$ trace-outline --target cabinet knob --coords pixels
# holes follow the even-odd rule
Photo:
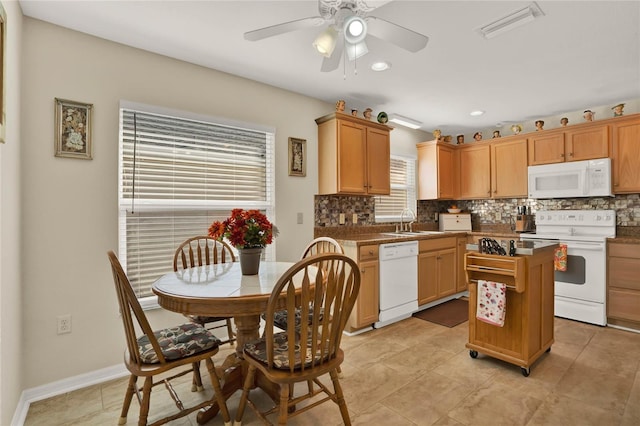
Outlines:
[[[562,157],[560,158],[564,158],[565,156],[565,155],[563,152],[560,156]]]
[[[369,250],[369,254],[372,255],[375,253],[371,250]]]
[[[571,151],[569,154],[570,157],[573,157],[573,153]]]

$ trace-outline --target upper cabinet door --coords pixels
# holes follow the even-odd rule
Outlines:
[[[346,121],[338,120],[338,192],[343,192],[355,194],[362,194],[366,193],[366,147],[367,133],[364,126],[354,123]]]
[[[373,128],[367,128],[366,147],[367,175],[367,193],[374,195],[386,195],[390,194],[390,138],[389,131],[381,130]]]
[[[618,123],[612,125],[612,169],[613,193],[636,193],[640,192],[640,116],[633,119],[622,120]]]
[[[597,125],[592,127],[572,129],[565,131],[565,139],[566,161],[577,161],[601,158],[605,158],[609,156],[609,126],[605,125]]]
[[[506,142],[500,142],[492,143],[491,148],[491,185],[493,198],[503,198],[526,197],[528,188],[527,149],[527,139],[522,139]]]
[[[475,146],[471,145],[460,148],[460,179],[460,199],[474,199],[491,198],[490,168],[490,149],[489,145],[481,145]]]
[[[564,162],[566,157],[565,153],[564,134],[562,131],[558,131],[551,133],[545,132],[538,134],[533,134],[529,135],[528,144],[528,165],[537,165]]]

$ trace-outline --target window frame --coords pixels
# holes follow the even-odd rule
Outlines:
[[[143,214],[151,215],[160,212],[167,212],[173,219],[169,221],[179,221],[181,214],[191,211],[201,219],[203,215],[211,216],[216,220],[224,220],[233,208],[258,209],[264,212],[272,223],[275,223],[275,141],[276,135],[275,128],[256,124],[232,120],[225,118],[194,113],[128,101],[120,101],[118,120],[119,124],[118,137],[118,223],[119,227],[118,236],[119,258],[124,269],[128,274],[127,247],[127,220],[131,220],[132,202],[134,211],[138,214]],[[227,200],[186,200],[166,199],[146,200],[142,201],[138,199],[134,202],[131,197],[125,198],[124,194],[125,141],[123,115],[125,110],[138,111],[142,114],[155,114],[179,120],[191,120],[241,130],[247,130],[265,133],[265,159],[264,180],[266,195],[265,201]],[[138,298],[144,310],[159,308],[157,297],[152,294]],[[270,260],[276,259],[275,244],[270,244],[265,250],[265,259]],[[168,268],[167,273],[172,271],[172,256],[167,262]],[[198,235],[194,234],[175,242],[175,249],[184,239]],[[206,226],[199,235],[206,235],[207,231]],[[172,212],[180,214],[172,215]]]
[[[405,202],[405,208],[408,208],[415,212],[417,207],[417,188],[416,184],[417,176],[417,157],[403,155],[391,154],[390,158],[393,160],[400,160],[407,163],[408,172],[410,175],[404,184],[397,184],[391,183],[391,192],[395,189],[406,189],[407,191]],[[374,211],[375,223],[386,223],[397,222],[401,220],[401,211],[396,215],[378,215],[377,210]],[[376,209],[383,197],[391,197],[389,196],[376,196]]]

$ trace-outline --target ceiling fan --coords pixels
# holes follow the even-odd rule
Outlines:
[[[375,9],[370,7],[362,0],[318,0],[318,7],[320,16],[309,17],[262,28],[244,33],[244,38],[252,42],[285,33],[328,24],[327,28],[317,36],[313,44],[317,51],[324,56],[321,68],[322,73],[335,70],[338,66],[344,50],[349,60],[354,60],[366,54],[368,50],[365,40],[369,35],[391,43],[410,52],[416,52],[424,48],[429,40],[427,36],[367,13]]]

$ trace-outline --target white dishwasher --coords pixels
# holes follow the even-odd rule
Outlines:
[[[380,244],[379,249],[379,320],[373,325],[376,329],[409,317],[418,310],[417,293],[418,271],[418,241],[409,241],[396,243]]]

